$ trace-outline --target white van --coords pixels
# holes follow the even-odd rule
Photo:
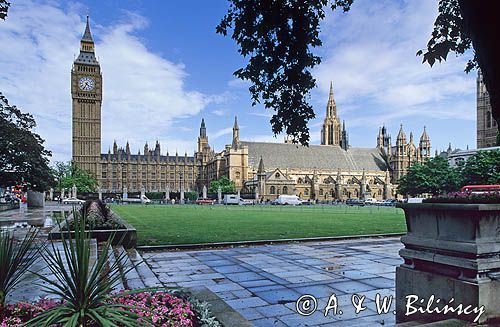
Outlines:
[[[280,195],[276,201],[276,204],[283,205],[300,205],[303,203],[297,195]]]
[[[223,204],[228,205],[238,205],[239,203],[239,198],[237,194],[225,194],[223,200]]]

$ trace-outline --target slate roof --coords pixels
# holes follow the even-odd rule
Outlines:
[[[99,64],[95,56],[95,53],[91,52],[80,51],[79,55],[75,61],[75,63],[90,65],[95,66],[99,65]]]
[[[147,161],[147,155],[143,155],[131,154],[130,159],[131,162],[138,161],[142,162],[143,161]],[[160,155],[159,162],[176,162],[176,156],[168,155],[170,156]],[[119,161],[119,154],[110,154],[111,161]],[[196,159],[192,156],[187,156],[187,163],[194,163]],[[104,153],[100,155],[102,161],[107,161],[108,157],[108,153]],[[185,156],[178,155],[178,163],[184,163],[185,159]],[[127,156],[124,152],[121,156],[121,161],[126,162],[127,160]],[[156,162],[156,155],[152,154],[151,157],[151,162]]]
[[[267,171],[277,168],[304,169],[324,169],[359,170],[384,171],[388,170],[388,165],[380,150],[376,148],[350,148],[346,151],[338,146],[324,145],[311,145],[307,147],[294,144],[258,142],[249,142],[243,141],[238,144],[248,147],[249,161],[249,166],[254,169],[257,170],[261,155]]]

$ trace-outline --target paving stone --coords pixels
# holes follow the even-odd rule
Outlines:
[[[258,307],[255,309],[261,314],[266,317],[276,317],[284,315],[288,315],[294,313],[294,312],[285,306],[281,304],[273,304],[275,305],[271,305]]]
[[[235,283],[229,282],[231,283],[216,284],[212,285],[208,285],[207,288],[214,292],[218,293],[219,292],[232,291],[239,290],[243,290],[244,288],[239,285]]]
[[[353,294],[354,293],[359,293],[373,290],[375,288],[366,284],[364,284],[358,281],[343,281],[345,282],[341,282],[333,284],[332,287],[341,291],[345,293]]]
[[[235,309],[239,309],[252,307],[256,307],[261,306],[269,304],[261,298],[259,297],[249,297],[251,298],[229,300],[225,302]]]
[[[254,320],[263,318],[265,317],[254,308],[243,308],[239,310],[239,313],[248,320]]]
[[[270,327],[268,326],[277,327],[284,327],[288,326],[286,325],[281,321],[277,318],[265,318],[263,319],[253,320],[252,323],[254,326],[259,327]]]
[[[248,281],[240,282],[239,284],[244,287],[256,287],[263,286],[276,285],[276,283],[270,280],[266,279],[261,279],[259,280]]]
[[[221,266],[213,267],[213,270],[217,271],[217,272],[226,274],[229,273],[248,272],[248,269],[242,267],[237,265],[231,265],[227,266]]]
[[[240,273],[235,273],[227,274],[226,277],[231,280],[237,282],[247,281],[256,280],[261,280],[262,278],[262,276],[256,273],[250,272],[242,272]]]
[[[360,282],[373,286],[377,288],[394,288],[395,286],[395,280],[381,277],[375,277],[377,278],[372,278],[364,279],[360,280]]]
[[[294,302],[302,295],[297,292],[293,290],[285,288],[281,288],[263,292],[254,292],[255,295],[259,297],[272,304],[282,304],[290,302]]]

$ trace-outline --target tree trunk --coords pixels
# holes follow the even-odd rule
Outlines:
[[[499,49],[500,35],[500,21],[499,17],[500,11],[500,1],[496,0],[459,0],[460,9],[465,24],[465,28],[472,41],[473,47],[476,54],[478,63],[481,70],[486,88],[489,94],[492,111],[492,115],[496,122],[500,132],[500,53]]]

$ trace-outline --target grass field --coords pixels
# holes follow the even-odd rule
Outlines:
[[[307,206],[297,207],[269,206],[201,206],[187,205],[183,206],[147,205],[116,205],[111,208],[123,218],[130,222],[138,231],[138,245],[149,245],[186,244],[236,241],[335,236],[360,235],[399,232],[405,232],[406,228],[403,210],[390,207]]]

